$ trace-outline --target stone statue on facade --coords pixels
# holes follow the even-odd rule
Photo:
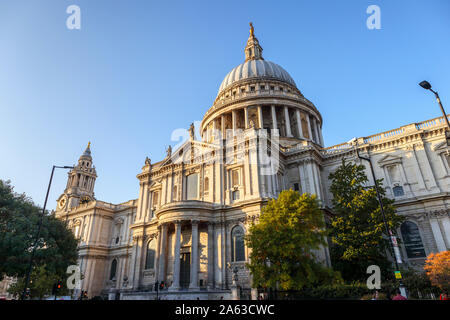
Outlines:
[[[250,27],[250,36],[253,37],[254,37],[254,28],[252,22],[249,23]]]
[[[146,157],[145,161],[145,165],[151,165],[151,159],[148,157]]]
[[[189,130],[190,138],[191,140],[195,140],[195,128],[193,123],[191,123]]]
[[[166,150],[166,157],[169,158],[171,157],[172,151],[172,146],[171,148],[170,144]]]

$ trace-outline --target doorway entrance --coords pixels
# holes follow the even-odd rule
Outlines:
[[[183,288],[188,288],[190,283],[190,253],[181,253],[180,260],[180,287]]]

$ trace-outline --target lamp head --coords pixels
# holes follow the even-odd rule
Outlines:
[[[432,88],[431,84],[427,81],[423,81],[418,84],[423,88],[427,90],[430,90]]]

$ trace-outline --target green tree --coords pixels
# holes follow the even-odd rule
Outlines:
[[[18,283],[22,282],[20,278],[24,277],[28,268],[30,256],[35,239],[40,218],[43,210],[37,206],[24,194],[15,193],[9,181],[0,181],[0,278],[6,275],[18,278]],[[47,279],[57,278],[61,280],[65,279],[67,267],[77,263],[77,242],[71,231],[67,229],[65,223],[47,212],[43,217],[42,226],[36,252],[33,261],[33,273],[42,272],[41,268],[45,269]],[[51,289],[54,281],[47,283],[47,287]]]
[[[332,240],[331,255],[334,269],[340,271],[345,280],[363,280],[367,278],[366,270],[369,265],[378,265],[382,272],[382,277],[390,278],[392,274],[391,264],[387,258],[386,253],[389,248],[389,240],[385,233],[385,227],[376,193],[375,186],[367,186],[368,180],[364,170],[365,166],[348,163],[343,159],[340,167],[328,176],[331,181],[330,191],[333,195],[332,205],[335,215],[331,218],[330,229],[330,235]],[[395,232],[403,220],[402,216],[396,215],[392,199],[386,198],[385,190],[382,186],[382,179],[377,180],[379,192],[381,196],[388,226],[391,231]]]
[[[300,195],[297,191],[288,190],[280,193],[278,199],[270,200],[263,209],[258,223],[252,225],[246,238],[247,244],[251,252],[248,266],[252,274],[254,287],[278,288],[284,290],[299,290],[308,285],[331,282],[338,276],[330,269],[317,262],[314,251],[326,244],[325,238],[326,234],[323,215],[315,195],[304,194]]]

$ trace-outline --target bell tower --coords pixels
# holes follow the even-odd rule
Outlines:
[[[83,203],[95,200],[94,193],[94,187],[97,176],[95,168],[92,164],[92,159],[90,147],[90,142],[89,142],[84,152],[79,158],[78,163],[68,174],[68,178],[66,188],[63,194],[57,199],[57,211],[67,211]]]

